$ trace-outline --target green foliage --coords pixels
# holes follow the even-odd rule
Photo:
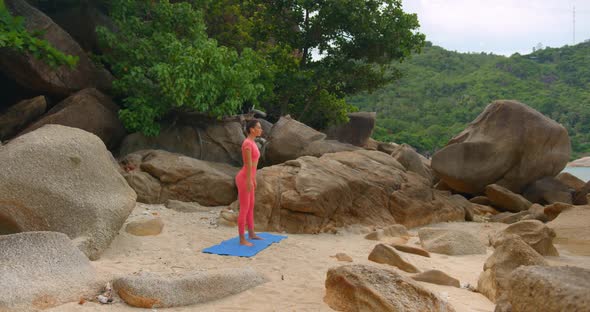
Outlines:
[[[590,42],[556,49],[546,48],[527,55],[516,54],[509,57],[484,54],[470,54],[451,52],[435,46],[426,47],[422,54],[414,55],[411,59],[397,67],[404,77],[397,82],[386,86],[371,94],[365,93],[348,98],[348,101],[361,109],[378,112],[377,128],[374,135],[375,139],[410,144],[422,152],[431,153],[445,145],[451,137],[459,133],[470,122],[476,118],[491,101],[499,99],[514,99],[527,104],[566,127],[571,139],[574,158],[590,152]]]
[[[242,49],[240,54],[234,49],[218,45],[216,41],[208,38],[201,12],[188,3],[176,3],[172,4],[167,1],[149,1],[117,0],[112,2],[111,15],[118,29],[117,33],[113,33],[104,28],[99,28],[98,33],[108,52],[103,60],[111,69],[117,79],[114,83],[114,90],[124,98],[124,108],[120,112],[120,118],[130,131],[141,131],[149,136],[159,134],[158,120],[171,111],[193,111],[206,113],[215,118],[236,113],[243,103],[256,103],[268,84],[272,83],[274,72],[265,64],[265,60],[249,48]]]
[[[28,53],[43,61],[54,68],[63,65],[67,65],[73,68],[77,64],[78,58],[77,56],[66,55],[60,51],[51,46],[46,40],[40,39],[43,33],[39,31],[31,32],[26,30],[23,17],[13,17],[6,8],[3,0],[0,0],[0,48],[5,48],[22,53]]]

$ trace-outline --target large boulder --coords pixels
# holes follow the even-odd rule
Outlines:
[[[353,112],[355,113],[348,113],[349,121],[345,124],[332,128],[327,131],[327,135],[329,139],[335,139],[341,142],[351,144],[360,147],[364,147],[367,143],[372,134],[375,125],[376,117],[376,112]]]
[[[55,124],[82,129],[99,136],[110,150],[117,147],[125,135],[126,131],[118,116],[118,106],[107,96],[96,89],[92,88],[88,88],[80,91],[67,98],[51,109],[38,121],[26,128],[20,135],[33,131],[47,124]]]
[[[169,199],[187,202],[197,202],[202,205],[209,206],[228,205],[237,199],[237,189],[235,185],[235,177],[240,169],[223,163],[204,161],[160,150],[143,150],[126,156],[121,162],[126,163],[135,163],[134,169],[124,174],[128,184],[138,193],[138,201],[148,203],[166,203]]]
[[[496,241],[505,239],[509,235],[517,235],[526,243],[541,255],[548,256],[558,256],[559,254],[553,244],[553,240],[556,235],[554,230],[537,220],[524,220],[510,225],[502,231],[495,237],[491,240]],[[495,245],[493,241],[491,245]]]
[[[499,242],[493,253],[486,261],[483,268],[485,270],[479,275],[477,290],[494,302],[503,295],[508,288],[508,280],[515,269],[521,266],[540,265],[548,265],[545,259],[519,237],[515,235],[512,235]]]
[[[97,136],[82,130],[58,125],[48,125],[17,138],[0,148],[0,162],[3,168],[0,172],[0,232],[47,231],[66,233],[89,258],[97,259],[103,250],[107,248],[135,206],[136,195],[117,170],[105,145]]]
[[[548,312],[571,311],[590,311],[590,270],[572,266],[558,267],[534,266],[521,267],[513,271],[509,279],[507,292],[507,300],[511,306],[511,311],[516,312],[534,312],[541,311]]]
[[[567,164],[571,151],[570,141],[567,131],[564,127],[524,104],[514,101],[494,101],[463,131],[448,142],[446,146],[432,156],[432,168],[441,179],[454,190],[465,193],[480,194],[488,184],[497,184],[519,194],[525,186],[543,177],[557,175]]]
[[[162,308],[183,306],[206,302],[226,297],[230,295],[236,294],[257,286],[266,282],[266,278],[251,268],[241,268],[223,269],[208,271],[200,271],[177,274],[162,275],[144,272],[138,275],[131,275],[117,279],[113,285],[119,296],[129,305],[142,308]]]
[[[534,203],[546,204],[550,204],[558,202],[571,204],[573,200],[572,195],[575,191],[557,179],[552,177],[545,177],[534,182],[525,188],[522,194],[526,199]]]
[[[288,116],[280,118],[278,122],[274,124],[269,136],[269,141],[265,149],[264,162],[267,165],[279,164],[303,156],[312,156],[319,157],[327,153],[332,153],[346,151],[358,150],[361,149],[350,144],[343,143],[333,140],[326,140],[326,135],[306,125],[295,120]]]
[[[375,312],[396,311],[449,311],[455,311],[452,306],[411,279],[403,276],[394,271],[379,268],[365,265],[347,265],[328,269],[325,283],[326,291],[324,300],[333,310],[350,312],[371,311]]]
[[[245,137],[242,125],[239,120],[213,120],[197,115],[187,115],[178,116],[179,120],[165,121],[159,135],[154,137],[149,137],[139,133],[133,133],[124,138],[119,151],[121,157],[142,150],[164,150],[173,153],[181,154],[189,157],[205,161],[226,163],[235,166],[242,166],[241,146]]]
[[[427,251],[437,253],[451,255],[459,255],[482,254],[486,254],[486,247],[478,238],[467,232],[458,230],[438,228],[430,228],[426,227],[419,230],[418,234],[420,239],[421,244]]]
[[[547,226],[554,230],[556,234],[556,236],[553,242],[568,251],[579,255],[590,256],[590,226],[588,220],[590,220],[590,206],[575,206],[561,212],[553,221],[547,223]]]
[[[103,90],[110,89],[113,77],[105,70],[96,66],[73,38],[43,13],[30,5],[24,0],[5,0],[4,2],[9,11],[16,16],[23,16],[27,30],[32,31],[44,30],[41,38],[46,40],[55,48],[67,54],[78,57],[78,64],[73,68],[66,66],[55,68],[29,54],[25,54],[4,50],[0,52],[0,70],[23,86],[35,91],[55,95],[67,95],[85,88],[94,87]]]
[[[28,232],[9,235],[0,235],[0,289],[0,311],[22,311],[41,310],[69,302],[79,300],[80,296],[92,294],[96,291],[96,277],[94,269],[87,257],[79,250],[65,234],[53,232]]]
[[[39,96],[28,100],[24,100],[12,106],[2,114],[0,114],[0,139],[5,140],[11,138],[31,122],[43,114],[47,108],[47,103],[44,96]]]
[[[255,218],[257,225],[262,229],[300,233],[316,233],[328,228],[357,224],[385,226],[398,223],[410,228],[435,222],[464,220],[465,214],[464,208],[456,206],[448,193],[432,190],[427,180],[412,172],[406,172],[404,168],[389,155],[376,151],[359,150],[352,152],[342,152],[326,154],[319,158],[306,156],[282,164],[264,168],[257,172],[257,181]]]

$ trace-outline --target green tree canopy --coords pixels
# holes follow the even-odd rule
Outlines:
[[[255,103],[264,89],[264,85],[260,78],[265,68],[264,60],[258,57],[255,52],[248,48],[242,50],[240,55],[234,49],[218,45],[216,41],[208,38],[202,14],[188,3],[177,3],[173,4],[168,1],[150,1],[116,0],[111,3],[110,13],[118,29],[116,33],[111,32],[105,28],[99,28],[99,35],[108,53],[102,59],[111,69],[117,79],[114,83],[114,89],[123,99],[124,108],[120,112],[120,118],[130,131],[139,131],[152,136],[159,132],[158,120],[171,111],[192,111],[203,112],[215,117],[232,114],[245,102]]]
[[[248,1],[230,0],[213,1],[192,1],[205,11],[209,35],[225,45],[239,49],[249,47],[259,52],[276,70],[273,82],[274,88],[260,99],[266,111],[276,117],[287,113],[319,129],[346,119],[346,113],[356,109],[345,102],[344,97],[365,90],[372,90],[399,77],[398,72],[389,64],[394,60],[402,60],[413,52],[418,52],[424,43],[424,35],[416,32],[419,25],[416,15],[403,12],[400,0],[325,0],[321,1],[301,0],[252,0]]]

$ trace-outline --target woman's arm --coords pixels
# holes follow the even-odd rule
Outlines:
[[[252,179],[252,166],[252,149],[251,147],[247,147],[244,149],[246,161],[247,184],[247,191],[250,191],[253,186]]]

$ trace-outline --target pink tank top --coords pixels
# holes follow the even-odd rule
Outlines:
[[[257,163],[260,157],[260,153],[258,148],[256,144],[253,140],[247,139],[245,139],[241,147],[243,160],[244,167],[246,164],[246,153],[248,148],[252,151],[251,153],[252,163]]]

